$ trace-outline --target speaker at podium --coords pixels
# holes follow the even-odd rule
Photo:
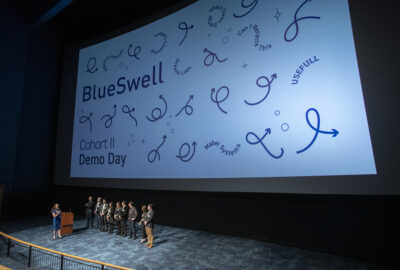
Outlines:
[[[72,212],[62,212],[61,215],[61,235],[66,235],[71,234],[73,233],[73,229],[74,215]]]

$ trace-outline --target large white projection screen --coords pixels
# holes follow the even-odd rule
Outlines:
[[[195,3],[166,17],[138,29],[79,50],[70,176],[89,178],[168,178],[250,178],[376,174],[373,154],[364,104],[347,1],[205,1]]]

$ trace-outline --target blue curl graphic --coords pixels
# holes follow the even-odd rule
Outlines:
[[[128,105],[124,105],[122,108],[122,112],[128,114],[130,118],[132,118],[134,120],[136,128],[138,126],[137,121],[133,114],[133,113],[135,110],[135,109],[133,106],[131,110]]]
[[[249,102],[246,100],[243,101],[248,105],[252,106],[257,105],[263,102],[268,96],[270,92],[271,87],[271,83],[277,78],[277,74],[275,73],[271,75],[271,80],[267,79],[269,78],[265,76],[260,76],[257,80],[256,82],[257,86],[263,88],[267,87],[267,92],[265,96],[260,100],[256,102],[252,103],[253,102]],[[261,79],[265,79],[267,82],[266,84],[262,84],[259,82]]]
[[[154,122],[164,117],[167,111],[168,107],[167,108],[167,103],[163,96],[161,94],[159,97],[163,102],[165,106],[165,108],[164,112],[159,108],[157,107],[152,110],[151,114],[151,118],[147,116],[146,117],[149,121]]]
[[[115,117],[116,113],[116,109],[117,105],[114,105],[113,108],[114,110],[113,115],[108,114],[104,115],[101,119],[102,122],[104,118],[105,120],[106,118],[105,123],[105,128],[110,128],[112,124],[113,118]]]
[[[228,114],[226,113],[228,112],[221,108],[220,103],[224,102],[229,96],[229,88],[226,86],[221,86],[216,92],[214,87],[211,90],[211,94],[210,99],[211,97],[212,102],[216,103],[218,107],[223,113]],[[222,89],[226,89],[226,95],[221,99],[219,99],[219,96],[220,92]]]
[[[82,124],[86,122],[89,122],[90,132],[91,134],[92,132],[92,123],[91,118],[93,114],[92,112],[87,116],[82,116],[79,118],[79,122]]]
[[[241,6],[245,9],[250,8],[247,12],[241,15],[238,15],[234,14],[232,15],[236,18],[241,18],[247,15],[254,9],[258,2],[258,0],[252,0],[254,1],[248,4],[249,5],[244,4],[244,0],[242,0]]]
[[[190,156],[191,150],[191,148],[189,144],[185,142],[180,146],[179,153],[179,154],[175,156],[183,162],[189,162],[194,156],[196,148],[195,148],[197,144],[194,140],[192,144],[193,149],[192,153]],[[185,153],[184,151],[183,153],[185,147],[186,149]]]
[[[156,159],[157,157],[159,161],[161,159],[160,155],[159,150],[165,142],[167,137],[165,134],[163,137],[163,142],[155,149],[154,149],[148,153],[148,154],[147,158],[148,162],[153,163]]]
[[[181,30],[185,30],[185,34],[183,38],[179,44],[180,46],[183,43],[187,36],[187,34],[189,30],[194,28],[194,27],[193,25],[189,26],[188,26],[186,22],[180,22],[178,26],[179,29]]]
[[[259,139],[258,135],[253,132],[248,132],[246,135],[246,142],[252,145],[261,144],[265,151],[272,157],[276,159],[278,159],[282,157],[284,153],[284,149],[282,147],[281,149],[281,153],[278,155],[276,155],[272,154],[263,142],[263,141],[268,134],[271,134],[271,130],[272,129],[269,128],[265,129],[265,134],[260,138]],[[252,136],[256,139],[253,141],[251,141],[249,137]]]
[[[175,116],[175,117],[179,116],[182,111],[186,111],[185,112],[187,115],[191,115],[193,112],[193,107],[190,105],[189,104],[192,99],[193,101],[194,96],[192,95],[191,95],[188,100],[186,104],[186,105],[183,106],[180,110]]]

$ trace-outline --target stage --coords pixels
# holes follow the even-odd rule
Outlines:
[[[386,269],[379,266],[354,260],[265,242],[212,233],[160,225],[156,225],[154,232],[155,236],[154,247],[149,249],[140,244],[141,236],[134,240],[98,231],[97,229],[85,229],[86,220],[79,218],[75,221],[74,233],[61,239],[52,240],[52,226],[50,217],[42,217],[4,222],[0,225],[1,231],[19,239],[38,245],[55,250],[86,258],[132,268],[139,270],[146,269],[200,269],[204,270],[219,269],[239,270],[246,269],[267,269],[271,270],[284,269],[301,269],[308,270],[312,269],[351,270],[359,269],[366,270]],[[6,265],[4,255],[0,259],[0,264]],[[0,242],[3,255],[4,242]]]

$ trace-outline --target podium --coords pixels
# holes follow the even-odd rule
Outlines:
[[[72,234],[73,230],[73,224],[74,214],[71,212],[62,212],[61,215],[61,235],[63,235]]]

